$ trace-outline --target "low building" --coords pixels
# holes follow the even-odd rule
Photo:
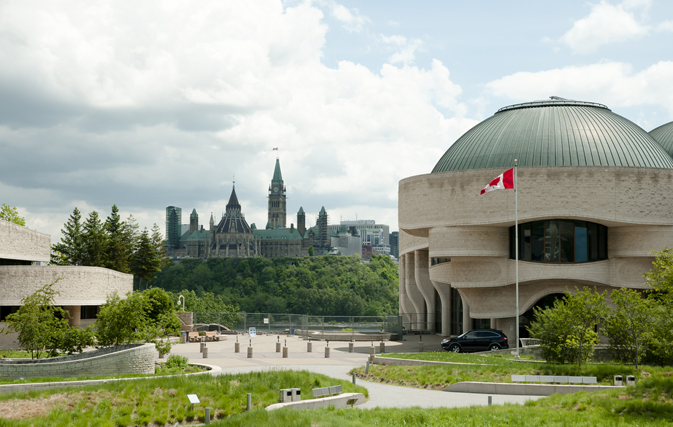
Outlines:
[[[51,236],[0,219],[0,330],[6,326],[4,321],[8,315],[17,311],[21,305],[23,299],[47,284],[56,282],[54,289],[60,293],[56,297],[56,304],[63,307],[70,315],[69,323],[73,326],[87,326],[94,322],[100,306],[105,302],[108,295],[115,291],[120,295],[124,295],[133,289],[133,276],[104,268],[76,266],[51,266],[46,264],[50,261]],[[0,349],[17,348],[16,333],[0,334]]]

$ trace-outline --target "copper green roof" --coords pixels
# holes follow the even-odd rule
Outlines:
[[[656,128],[649,132],[649,135],[655,139],[664,149],[669,155],[673,156],[673,121],[663,125]]]
[[[299,239],[303,239],[302,235],[298,231],[297,229],[291,228],[275,228],[277,229],[258,230],[254,230],[254,234],[255,238],[262,240],[280,240]]]
[[[519,166],[525,167],[548,166],[616,166],[662,168],[673,168],[673,159],[655,140],[636,124],[612,112],[605,105],[587,102],[564,100],[552,100],[519,104],[501,108],[491,117],[476,125],[457,140],[445,153],[433,169],[433,173],[438,172],[490,168],[511,168],[517,158]]]
[[[278,184],[283,185],[283,180],[280,167],[279,160],[280,159],[276,159],[276,162],[273,176],[272,180],[272,184]]]
[[[319,214],[322,215],[326,214],[326,210],[325,210],[324,206],[323,206],[320,211]]]
[[[196,217],[197,215],[197,211],[196,213],[195,207],[190,215],[190,217]]]
[[[197,241],[203,241],[208,240],[209,236],[209,231],[205,230],[198,230],[191,233],[188,231],[184,233],[181,237],[180,242]]]
[[[306,213],[304,211],[302,206],[301,208],[300,206],[299,212],[298,210],[298,214],[302,215]]]

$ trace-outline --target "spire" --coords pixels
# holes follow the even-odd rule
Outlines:
[[[324,207],[325,206],[323,206],[320,211],[319,214],[322,215],[326,215],[326,211]]]
[[[190,215],[190,217],[197,217],[198,215],[195,209],[195,207]]]
[[[276,159],[276,162],[273,176],[272,180],[272,184],[278,184],[283,185],[283,180],[280,167],[279,160],[280,159]]]
[[[239,214],[241,210],[241,207],[238,201],[234,186],[232,189],[232,192],[228,203],[226,207],[226,210],[227,214],[232,213],[236,210]]]
[[[304,215],[305,213],[302,206],[301,208],[300,206],[300,210],[298,212],[299,215]]]

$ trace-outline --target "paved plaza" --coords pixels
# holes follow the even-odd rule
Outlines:
[[[227,336],[225,341],[207,342],[208,358],[204,359],[200,351],[200,343],[175,344],[170,353],[186,356],[194,363],[204,363],[221,367],[223,373],[239,373],[279,369],[306,370],[335,378],[352,380],[349,371],[353,368],[365,365],[370,351],[371,342],[355,342],[354,353],[348,353],[348,342],[329,342],[330,358],[325,357],[326,341],[312,341],[312,353],[307,353],[307,341],[298,337],[282,335],[265,335],[249,338],[246,334],[238,337],[240,344],[240,353],[234,353],[236,336]],[[369,401],[358,408],[395,407],[461,407],[488,404],[488,396],[484,394],[455,393],[433,390],[427,390],[370,382],[357,379],[357,384],[369,390]],[[419,336],[408,336],[406,341],[394,342],[386,342],[386,352],[418,352]],[[492,404],[519,403],[540,398],[539,396],[492,395]],[[442,337],[432,335],[423,337],[424,351],[439,351]],[[282,358],[282,352],[276,353],[276,343],[280,337],[281,347],[288,345],[288,358]],[[247,349],[252,341],[253,358],[247,358]],[[379,352],[379,341],[374,343],[377,355]]]

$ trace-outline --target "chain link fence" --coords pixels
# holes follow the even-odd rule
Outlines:
[[[216,330],[220,333],[226,333],[227,330],[240,333],[248,333],[251,328],[255,328],[256,333],[273,334],[284,333],[301,336],[306,339],[359,340],[401,339],[403,332],[402,317],[396,315],[374,316],[317,316],[290,314],[264,313],[195,313],[193,315],[193,322],[195,330]]]

